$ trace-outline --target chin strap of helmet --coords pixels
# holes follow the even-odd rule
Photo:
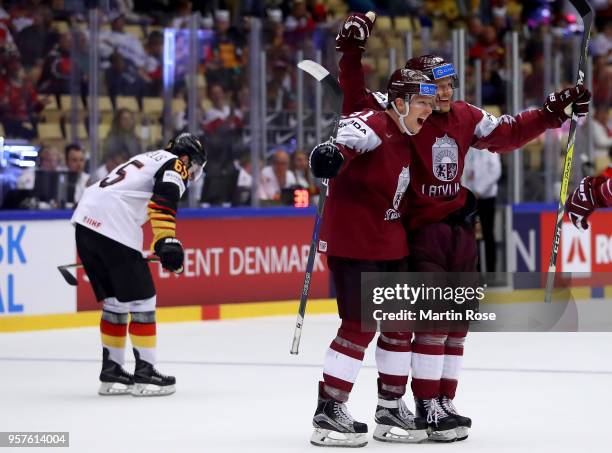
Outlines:
[[[410,102],[410,97],[409,97],[404,100],[405,106],[405,110],[406,110],[404,114],[400,113],[396,105],[395,100],[392,101],[392,107],[395,113],[399,116],[399,120],[400,126],[403,132],[410,136],[416,135],[411,132],[405,124],[404,120],[408,115],[410,110],[409,106]]]

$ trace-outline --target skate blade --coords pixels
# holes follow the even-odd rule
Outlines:
[[[455,431],[456,431],[456,441],[461,441],[466,440],[469,434],[469,428],[467,427],[457,427]]]
[[[428,438],[427,430],[407,430],[397,427],[388,425],[378,424],[373,434],[373,438],[379,441],[397,443],[420,443],[426,441]]]
[[[133,390],[133,386],[119,383],[101,382],[98,392],[99,395],[105,396],[126,395],[131,394]]]
[[[176,392],[175,385],[163,386],[157,386],[153,384],[148,384],[136,383],[132,390],[132,395],[138,397],[168,396]]]
[[[457,441],[457,434],[455,429],[446,430],[442,431],[434,431],[430,429],[428,432],[428,441],[433,442],[441,442],[445,443]]]
[[[342,433],[326,429],[319,428],[315,428],[310,441],[312,445],[323,447],[334,447],[357,448],[365,446],[368,441],[366,437],[367,433]]]

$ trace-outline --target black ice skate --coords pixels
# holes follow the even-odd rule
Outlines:
[[[109,359],[110,354],[108,348],[103,348],[103,356],[102,369],[99,378],[101,382],[98,392],[101,395],[122,395],[129,394],[132,392],[134,384],[134,376],[123,369],[121,365]]]
[[[454,417],[447,414],[442,408],[437,398],[423,400],[415,399],[417,417],[425,417],[428,424],[428,440],[437,442],[453,442],[457,439],[456,429],[458,425]]]
[[[415,417],[407,407],[402,398],[396,399],[384,399],[379,396],[378,404],[376,410],[375,419],[377,426],[373,435],[374,439],[386,442],[409,443],[417,443],[422,442],[428,439],[428,435],[427,431],[428,425],[426,419]]]
[[[133,349],[136,361],[134,380],[134,386],[132,391],[132,395],[137,396],[162,396],[169,395],[175,392],[175,377],[171,376],[166,376],[159,373],[152,364],[141,359],[138,350]]]
[[[470,418],[460,415],[457,411],[453,403],[452,399],[446,396],[442,396],[438,399],[442,408],[447,414],[452,416],[456,419],[458,426],[456,429],[457,441],[465,440],[468,436],[468,432],[471,427],[472,422]]]
[[[320,389],[319,393],[318,404],[313,419],[314,432],[311,438],[311,444],[318,446],[351,447],[361,447],[367,445],[367,425],[356,421],[352,417],[348,412],[345,404],[329,399],[324,398]]]

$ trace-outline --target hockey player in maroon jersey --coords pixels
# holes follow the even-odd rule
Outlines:
[[[326,354],[317,407],[313,420],[315,430],[310,441],[315,445],[359,447],[366,444],[367,425],[353,420],[345,405],[361,366],[365,351],[376,332],[365,332],[361,325],[360,272],[381,272],[402,270],[408,251],[406,236],[401,221],[404,194],[409,184],[411,155],[414,151],[412,141],[432,112],[436,88],[421,72],[402,69],[393,72],[388,84],[390,104],[385,111],[363,110],[341,119],[335,143],[326,142],[315,147],[311,154],[310,165],[314,175],[321,178],[331,178],[318,247],[319,251],[327,254],[327,261],[335,283],[341,325]],[[395,442],[417,442],[427,439],[427,421],[413,417],[402,400],[408,380],[412,334],[408,332],[384,332],[377,338],[376,359],[379,373],[378,386],[379,399],[375,415],[377,427],[373,436],[379,440]]]
[[[504,115],[498,118],[483,110],[462,101],[452,102],[453,90],[457,81],[453,65],[434,55],[426,55],[409,60],[404,67],[422,71],[437,84],[436,109],[413,141],[416,152],[412,159],[410,188],[406,191],[407,212],[405,223],[410,251],[409,266],[411,271],[465,271],[476,271],[477,251],[471,220],[474,207],[474,196],[460,184],[465,156],[470,147],[499,152],[508,152],[520,147],[550,128],[558,128],[570,116],[572,107],[579,116],[587,116],[590,93],[581,86],[571,88],[549,95],[542,109],[526,111],[514,116]],[[456,332],[448,334],[416,334],[413,345],[412,364],[413,379],[411,385],[415,398],[418,415],[427,415],[428,419],[435,421],[429,427],[437,432],[430,440],[447,441],[466,439],[471,420],[458,414],[453,404],[462,358],[465,333]],[[387,101],[386,95],[378,92],[373,93],[366,90],[361,61],[361,56],[373,26],[374,14],[350,14],[343,24],[336,39],[337,50],[341,52],[339,80],[344,93],[343,113],[365,108],[384,109]],[[453,432],[448,428],[447,421],[454,418],[460,426]]]
[[[574,226],[580,230],[585,230],[589,228],[588,218],[596,209],[612,207],[612,178],[604,176],[596,176],[598,177],[587,176],[581,180],[578,186],[566,202],[566,210],[570,219]]]

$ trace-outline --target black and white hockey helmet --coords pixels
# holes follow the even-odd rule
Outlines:
[[[178,135],[169,141],[165,148],[168,151],[177,156],[187,155],[190,160],[190,179],[194,180],[199,179],[207,162],[207,153],[202,143],[198,137],[192,134],[186,132]]]

